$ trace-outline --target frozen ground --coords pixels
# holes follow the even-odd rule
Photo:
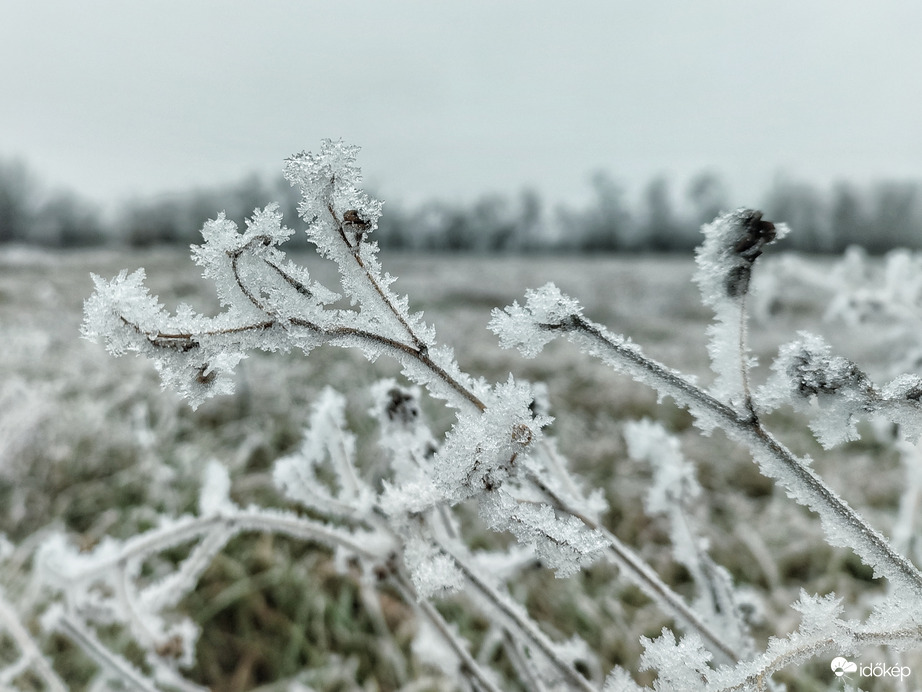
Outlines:
[[[150,363],[130,356],[113,360],[101,346],[79,339],[82,302],[92,291],[90,271],[109,277],[124,268],[146,267],[150,289],[172,308],[182,300],[204,309],[217,307],[212,290],[184,251],[47,253],[7,247],[0,252],[0,529],[22,547],[0,573],[9,588],[22,588],[30,548],[46,526],[63,526],[88,547],[107,533],[125,535],[151,525],[157,512],[180,513],[193,505],[199,471],[209,458],[219,458],[233,469],[235,496],[242,501],[276,502],[266,473],[273,459],[296,446],[313,398],[328,384],[348,394],[362,453],[370,457],[374,436],[362,392],[377,379],[397,373],[393,363],[368,364],[356,354],[327,348],[310,355],[256,355],[244,362],[236,395],[207,402],[194,413],[171,392],[162,392]],[[812,515],[793,504],[761,477],[747,455],[720,436],[701,438],[684,412],[559,342],[532,362],[499,348],[486,326],[492,309],[522,299],[525,289],[551,281],[585,304],[587,316],[629,336],[664,363],[709,381],[704,338],[709,316],[691,282],[692,258],[509,258],[384,256],[384,268],[400,278],[395,287],[436,326],[440,342],[454,346],[461,368],[492,381],[514,375],[547,382],[560,446],[589,483],[603,487],[613,508],[605,521],[617,535],[640,551],[677,590],[688,589],[688,576],[672,561],[663,525],[643,515],[642,502],[650,471],[626,458],[621,423],[646,416],[659,419],[682,438],[685,454],[695,461],[707,494],[699,515],[709,524],[712,553],[738,580],[762,593],[763,611],[756,633],[762,639],[789,631],[798,621],[788,606],[802,589],[823,594],[833,590],[846,596],[856,617],[882,588],[851,553],[827,548]],[[333,654],[356,659],[356,676],[390,687],[370,649],[361,617],[350,612],[339,625],[328,613],[350,593],[321,556],[258,540],[239,542],[203,579],[200,598],[183,604],[204,625],[197,679],[218,689],[241,690],[289,676],[306,665],[323,666]],[[579,632],[609,665],[616,662],[636,670],[640,635],[656,636],[666,620],[637,590],[620,582],[610,568],[600,565],[568,584],[539,573],[517,594],[554,635]],[[882,531],[889,531],[897,507],[902,474],[894,452],[869,437],[831,454],[822,452],[792,413],[781,411],[769,424],[796,452],[812,454],[819,472]],[[798,329],[811,327],[868,368],[886,356],[868,333],[856,339],[840,327],[819,323],[824,307],[811,292],[783,286],[769,316],[752,325],[751,340],[763,364]],[[831,683],[827,660],[786,674],[804,689],[823,689]],[[88,668],[74,651],[58,641],[55,660],[79,683]],[[316,599],[316,622],[297,610],[305,580],[324,593]],[[337,287],[333,268],[306,254],[304,262],[328,287]],[[398,604],[392,604],[392,628],[413,627]],[[443,430],[452,416],[433,405],[429,417]],[[240,640],[241,618],[266,650]],[[246,670],[238,661],[241,647],[250,652]],[[482,622],[463,625],[476,633]],[[295,630],[306,642],[291,643]]]

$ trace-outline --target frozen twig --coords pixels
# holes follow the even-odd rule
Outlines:
[[[481,576],[478,571],[454,551],[444,544],[440,544],[440,548],[451,557],[474,589],[492,604],[518,635],[541,652],[573,689],[596,690],[571,664],[562,658],[552,643],[521,608],[502,595]]]
[[[414,597],[408,585],[405,578],[395,576],[392,581],[408,603],[415,603],[418,609],[433,625],[460,661],[461,671],[477,683],[484,690],[488,692],[501,692],[499,688],[493,679],[471,655],[465,643],[438,611],[429,602]]]
[[[922,574],[910,561],[893,549],[884,536],[869,526],[865,520],[827,486],[824,481],[764,428],[760,421],[739,413],[680,375],[646,356],[634,345],[579,315],[572,315],[555,323],[537,323],[537,328],[565,336],[589,354],[600,358],[616,369],[652,386],[663,395],[669,395],[680,405],[687,407],[705,428],[720,427],[732,438],[750,448],[764,473],[779,482],[797,501],[818,513],[833,544],[850,547],[880,575],[922,597]]]
[[[68,688],[51,666],[30,634],[20,620],[15,610],[6,598],[4,592],[0,588],[0,631],[4,631],[11,637],[18,647],[21,654],[20,663],[15,670],[0,670],[0,683],[10,681],[6,673],[18,673],[27,668],[33,668],[52,692],[67,692]]]
[[[76,619],[64,612],[60,612],[52,619],[51,626],[66,635],[105,670],[111,675],[139,692],[161,692],[154,681],[140,671],[133,665],[101,643],[94,634]]]

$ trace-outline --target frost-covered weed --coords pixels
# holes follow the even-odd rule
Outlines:
[[[579,303],[552,284],[527,292],[525,302],[494,311],[490,326],[502,345],[532,358],[559,337],[680,404],[706,436],[718,428],[749,451],[763,473],[818,516],[829,545],[848,547],[890,587],[864,621],[846,620],[840,597],[803,593],[794,605],[802,625],[759,648],[751,631],[759,598],[714,559],[707,536],[708,515],[698,509],[704,490],[676,441],[663,427],[646,420],[624,426],[629,456],[653,469],[645,509],[668,523],[675,561],[686,569],[696,589],[689,602],[605,525],[606,497],[574,476],[549,429],[554,408],[544,387],[511,376],[493,384],[466,373],[420,313],[410,313],[408,299],[391,291],[394,278],[382,270],[373,238],[383,205],[361,192],[355,147],[325,140],[319,154],[302,153],[289,159],[285,175],[302,193],[301,213],[309,239],[339,270],[340,290],[328,290],[280,249],[292,235],[274,205],[256,211],[243,231],[221,215],[206,224],[192,257],[216,287],[222,311],[209,317],[184,304],[171,314],[146,290],[144,270],[94,280],[97,290],[85,305],[84,337],[104,342],[113,355],[138,352],[152,358],[165,387],[179,391],[194,407],[234,389],[237,369],[251,351],[308,353],[324,345],[358,349],[371,362],[385,355],[399,362],[405,381],[387,378],[370,389],[367,408],[379,427],[379,463],[369,476],[356,462],[357,437],[348,427],[347,399],[331,388],[316,399],[300,448],[274,462],[272,481],[289,508],[237,504],[228,470],[221,460],[205,460],[196,514],[160,514],[151,529],[121,540],[109,536],[83,552],[57,531],[43,540],[34,555],[34,584],[47,595],[41,626],[70,639],[99,665],[98,688],[202,690],[187,675],[201,627],[176,609],[220,553],[241,533],[269,534],[329,548],[339,571],[355,576],[363,605],[381,617],[376,592],[395,594],[416,613],[415,656],[464,688],[498,690],[517,682],[526,689],[639,690],[638,672],[655,672],[654,689],[757,689],[770,686],[773,672],[825,654],[849,657],[874,644],[900,651],[922,643],[922,575],[903,553],[909,539],[902,533],[895,547],[762,425],[766,412],[788,403],[815,420],[810,424],[825,447],[853,438],[857,418],[886,415],[914,439],[918,434],[921,384],[909,374],[880,386],[818,338],[806,335],[782,349],[767,383],[758,389],[749,383],[756,364],[747,344],[747,300],[757,257],[788,230],[752,210],[731,211],[705,227],[695,280],[715,316],[707,347],[716,378],[710,389],[652,359],[635,343],[588,319]],[[601,562],[611,562],[676,624],[656,638],[643,638],[644,655],[627,666],[611,667],[579,637],[565,639],[544,628],[517,598],[517,582],[537,566],[568,579]],[[50,689],[66,688],[22,622],[30,614],[0,593],[0,624],[17,645],[20,658],[0,672],[0,683],[10,686],[29,669]],[[454,594],[490,626],[479,651],[474,651],[466,633],[437,605]],[[505,549],[473,550],[470,510],[490,529],[515,538]],[[424,392],[454,410],[455,422],[442,437],[429,427],[421,401]],[[131,638],[140,654],[130,659],[106,639],[113,627]],[[181,546],[188,550],[173,563],[157,559]]]

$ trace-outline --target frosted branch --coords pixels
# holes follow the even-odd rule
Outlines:
[[[534,330],[550,335],[564,335],[588,354],[599,358],[614,368],[668,396],[691,411],[700,427],[708,431],[719,426],[733,439],[747,446],[765,474],[779,482],[795,500],[818,513],[831,544],[850,548],[879,575],[890,579],[896,586],[908,589],[922,597],[922,573],[907,559],[894,550],[884,536],[869,526],[862,517],[832,491],[811,469],[766,431],[758,420],[739,413],[676,372],[645,356],[638,347],[622,337],[611,334],[603,327],[587,320],[571,307],[572,301],[551,286],[528,294],[529,302],[524,310],[515,305],[503,312],[495,311],[491,326],[506,347],[520,345],[523,329]],[[549,298],[562,309],[549,314],[546,306]],[[533,345],[522,347],[523,355],[534,355]],[[556,317],[552,322],[541,321],[548,316]]]
[[[45,618],[47,628],[60,631],[77,644],[81,649],[110,675],[115,677],[139,692],[160,692],[154,681],[145,675],[124,658],[113,652],[100,642],[93,633],[77,620],[64,612],[57,612]]]
[[[917,441],[922,433],[922,377],[909,374],[902,375],[880,388],[851,360],[831,354],[831,347],[819,336],[801,331],[799,340],[781,347],[778,357],[772,365],[773,375],[760,391],[760,403],[770,410],[784,403],[789,403],[813,420],[810,426],[822,446],[827,449],[844,442],[858,439],[857,420],[879,414],[900,425],[905,437],[911,441]]]
[[[572,664],[562,658],[553,644],[519,606],[500,593],[481,576],[478,572],[456,553],[444,544],[440,544],[440,548],[452,558],[467,580],[511,627],[520,636],[541,652],[560,674],[573,688],[588,691],[595,689],[575,668]]]
[[[416,607],[433,626],[460,661],[461,672],[474,680],[481,688],[490,692],[501,692],[499,688],[491,675],[471,656],[466,644],[455,630],[432,605],[426,601],[415,598],[407,587],[398,578],[391,581],[396,585],[406,602],[414,603]]]
[[[716,632],[685,602],[683,598],[672,590],[644,560],[606,528],[594,519],[583,514],[536,478],[532,478],[536,485],[549,498],[553,505],[580,519],[587,527],[599,532],[605,538],[608,557],[622,571],[623,575],[642,590],[646,596],[656,603],[688,630],[697,632],[707,646],[725,661],[739,661],[740,655],[725,639],[720,633]]]
[[[4,631],[13,639],[20,651],[21,656],[17,665],[0,671],[0,683],[7,682],[26,669],[31,668],[37,673],[52,692],[67,692],[67,687],[57,674],[19,618],[17,613],[6,597],[4,592],[0,588],[0,631]]]

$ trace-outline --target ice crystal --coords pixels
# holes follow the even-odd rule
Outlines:
[[[674,633],[664,628],[660,637],[654,640],[642,637],[641,641],[645,650],[641,658],[641,670],[655,670],[658,676],[653,688],[659,692],[688,691],[704,689],[711,670],[708,664],[712,656],[703,646],[699,637],[693,634],[685,636],[677,644]]]
[[[505,348],[517,348],[527,359],[536,356],[546,344],[556,338],[554,330],[571,318],[581,314],[582,309],[578,302],[562,293],[553,283],[549,283],[539,289],[526,291],[526,305],[522,306],[515,302],[504,310],[494,309],[489,327],[499,337],[501,346]]]
[[[405,560],[418,595],[422,598],[428,598],[438,595],[444,595],[461,589],[464,584],[464,577],[450,556],[446,555],[421,536],[411,536],[407,542],[405,550]]]

